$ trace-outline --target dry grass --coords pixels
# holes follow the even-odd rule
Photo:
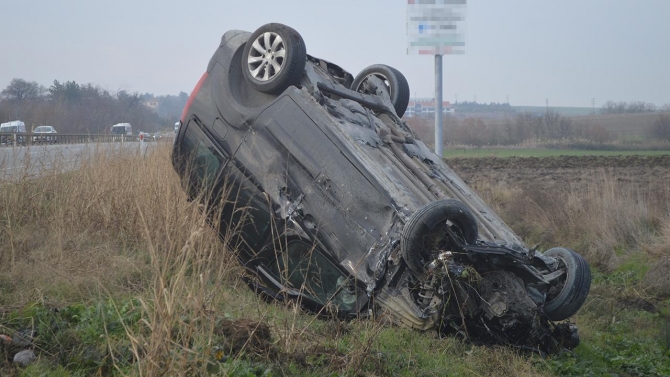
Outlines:
[[[618,176],[610,171],[601,169],[585,180],[577,181],[561,186],[535,185],[531,182],[510,183],[504,180],[491,184],[487,182],[477,182],[476,187],[488,203],[530,244],[540,244],[542,250],[559,245],[572,248],[580,252],[599,273],[583,311],[591,312],[590,321],[601,316],[613,320],[629,309],[656,312],[656,306],[663,307],[662,300],[670,297],[670,187],[662,184],[664,178],[658,177],[657,181],[638,182]],[[606,320],[604,326],[610,325]]]
[[[185,207],[185,203],[177,194],[178,187],[166,168],[158,172],[148,168],[156,162],[157,156],[152,154],[143,159],[137,156],[100,153],[83,162],[80,171],[61,174],[55,169],[46,171],[38,178],[26,176],[14,182],[2,184],[0,199],[0,241],[3,247],[0,251],[0,275],[5,282],[20,288],[0,296],[0,303],[14,302],[19,304],[33,299],[67,301],[84,299],[102,287],[110,291],[131,293],[143,285],[142,280],[148,266],[143,255],[137,253],[137,246],[145,242],[145,234],[140,225],[140,211],[145,212],[154,224],[164,224],[169,213],[159,206]],[[175,199],[173,203],[157,203],[155,195],[159,190],[164,198],[172,192]]]
[[[350,322],[316,320],[293,303],[265,303],[250,292],[240,278],[243,274],[232,253],[223,246],[196,203],[188,202],[169,160],[169,147],[160,145],[150,154],[99,153],[82,162],[81,169],[60,175],[57,169],[45,170],[39,178],[26,177],[0,186],[0,313],[39,302],[52,306],[134,298],[142,315],[138,326],[127,326],[124,332],[136,361],[131,367],[120,366],[116,373],[145,376],[168,375],[205,375],[213,364],[221,376],[255,372],[239,365],[270,367],[275,375],[311,375],[332,374],[369,376],[392,375],[543,375],[548,367],[510,349],[474,347],[459,342],[363,319]],[[670,231],[666,192],[653,192],[615,179],[605,173],[590,186],[561,193],[548,193],[502,184],[476,186],[490,204],[525,237],[548,243],[559,240],[583,252],[592,264],[614,270],[632,253],[667,253]]]
[[[81,169],[60,175],[56,169],[44,171],[38,178],[25,175],[14,182],[3,183],[0,198],[0,245],[0,306],[21,307],[35,301],[57,306],[109,297],[116,298],[137,297],[142,304],[144,328],[138,333],[129,332],[138,359],[143,360],[139,369],[140,375],[156,375],[169,370],[189,370],[196,360],[189,353],[196,338],[211,337],[212,326],[206,326],[210,332],[196,334],[214,313],[215,298],[220,298],[216,287],[238,284],[239,271],[233,255],[224,249],[216,234],[206,225],[204,216],[196,205],[187,201],[169,161],[167,146],[159,146],[154,152],[145,154],[112,152],[98,153],[82,163]]]
[[[521,235],[530,243],[540,243],[545,249],[558,244],[574,248],[586,256],[590,263],[607,271],[615,270],[631,253],[642,251],[651,252],[649,245],[655,245],[654,250],[664,250],[670,246],[670,238],[666,234],[670,225],[670,187],[662,190],[652,190],[646,185],[619,179],[609,171],[601,170],[586,183],[557,187],[553,190],[541,189],[531,184],[500,182],[495,183],[477,182],[474,186],[487,202]]]
[[[216,233],[207,223],[206,216],[196,201],[188,202],[171,165],[168,146],[160,146],[149,154],[98,153],[83,161],[79,170],[63,174],[59,173],[62,166],[40,169],[35,159],[15,181],[2,183],[0,195],[0,244],[4,245],[0,251],[0,314],[39,302],[51,308],[110,299],[120,302],[134,297],[142,314],[140,326],[126,326],[126,333],[136,364],[131,370],[121,369],[126,373],[148,376],[171,374],[204,374],[220,356],[272,365],[282,374],[294,375],[292,364],[308,369],[313,367],[355,375],[363,362],[372,354],[369,343],[383,326],[372,322],[361,325],[369,340],[338,348],[338,343],[349,332],[341,321],[333,321],[334,327],[305,313],[295,303],[267,304],[251,293],[240,278],[244,273],[231,251],[226,249]]]

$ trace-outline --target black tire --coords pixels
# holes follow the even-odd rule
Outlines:
[[[408,267],[419,276],[424,275],[426,264],[436,256],[435,252],[436,246],[448,247],[450,240],[446,232],[435,227],[447,227],[447,221],[452,223],[451,230],[460,237],[460,242],[466,244],[474,244],[478,236],[477,222],[473,214],[462,202],[452,199],[444,199],[429,204],[419,209],[411,216],[401,232],[401,250]],[[428,237],[429,233],[436,233],[434,237]]]
[[[407,80],[401,72],[389,66],[380,64],[367,67],[358,74],[351,85],[351,89],[357,92],[368,94],[375,94],[369,93],[365,90],[364,85],[367,78],[373,75],[383,80],[387,86],[392,104],[398,117],[402,117],[406,110],[409,102],[410,92],[409,86]]]
[[[549,319],[556,321],[560,321],[568,318],[575,314],[584,303],[589,292],[591,283],[591,274],[589,265],[581,255],[570,249],[560,247],[556,247],[546,251],[543,255],[555,258],[559,261],[559,268],[564,268],[566,273],[561,281],[563,284],[557,294],[551,294],[551,289],[544,308],[545,313]]]
[[[306,62],[306,49],[304,41],[298,32],[288,26],[277,23],[270,23],[260,27],[251,35],[244,48],[242,58],[242,72],[247,82],[256,90],[264,93],[275,94],[281,93],[290,86],[299,83],[300,78],[303,73]]]

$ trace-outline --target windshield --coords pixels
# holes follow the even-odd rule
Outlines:
[[[41,132],[51,132],[51,127],[49,126],[40,126],[36,128],[35,128],[34,132],[38,133]]]
[[[111,131],[113,135],[114,134],[125,134],[126,132],[126,127],[124,126],[113,126]]]

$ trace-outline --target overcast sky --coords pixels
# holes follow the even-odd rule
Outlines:
[[[231,29],[252,31],[268,22],[285,23],[300,32],[306,43],[307,53],[336,63],[355,75],[366,66],[378,63],[391,65],[406,74],[413,96],[434,97],[434,57],[407,54],[406,18],[407,0],[347,0],[333,1],[311,0],[189,0],[121,0],[107,1],[77,0],[0,0],[0,89],[5,88],[12,78],[21,78],[48,86],[55,80],[98,84],[112,91],[120,89],[158,94],[176,94],[181,91],[190,92],[206,67],[224,32]],[[444,99],[453,101],[458,94],[458,101],[505,102],[507,95],[512,105],[544,105],[547,97],[551,106],[590,106],[593,97],[598,108],[606,100],[651,102],[658,105],[670,103],[670,0],[572,0],[550,1],[526,0],[469,0],[467,7],[467,38],[465,55],[444,57]]]

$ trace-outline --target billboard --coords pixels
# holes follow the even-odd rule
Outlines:
[[[408,0],[407,16],[408,54],[433,55],[452,55],[465,53],[466,9],[467,0]]]

